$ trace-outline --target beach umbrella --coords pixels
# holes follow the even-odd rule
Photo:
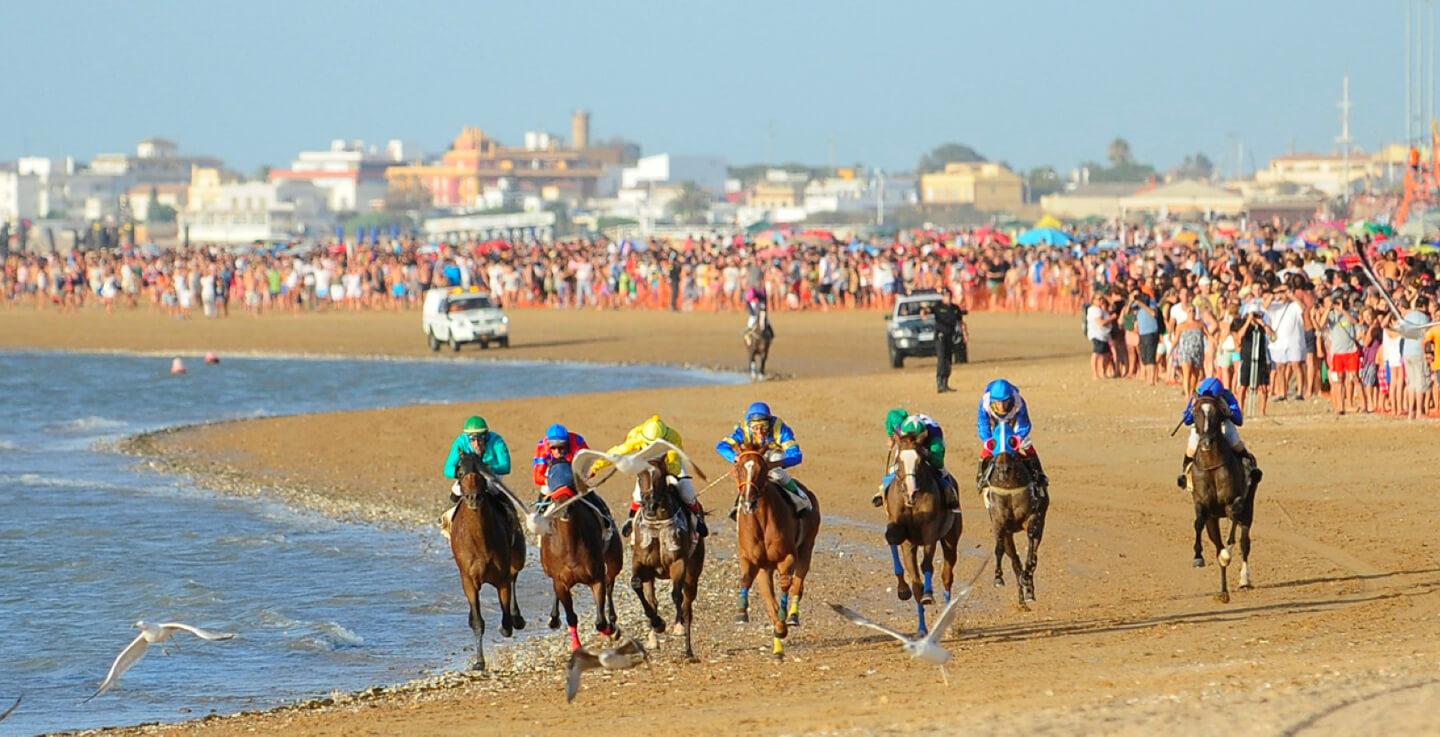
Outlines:
[[[1063,223],[1057,218],[1050,214],[1046,214],[1034,224],[1036,229],[1053,229],[1058,230],[1063,227]]]
[[[1056,246],[1069,246],[1072,242],[1071,237],[1062,231],[1054,228],[1035,228],[1019,234],[1018,243],[1022,245],[1033,246],[1045,243]]]
[[[1434,255],[1440,252],[1440,247],[1433,243],[1425,243],[1418,246],[1414,249],[1414,253],[1421,255]]]
[[[975,230],[973,234],[975,241],[982,243],[988,239],[1002,245],[1010,245],[1012,241],[1011,237],[1006,233],[991,226],[985,226]]]

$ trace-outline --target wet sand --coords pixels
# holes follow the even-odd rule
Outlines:
[[[1218,604],[1213,550],[1204,569],[1191,568],[1192,504],[1173,484],[1184,439],[1168,437],[1180,407],[1174,390],[1091,380],[1078,317],[978,315],[972,322],[975,364],[956,368],[954,394],[935,395],[930,360],[898,372],[885,367],[883,324],[876,313],[778,316],[774,369],[793,378],[754,386],[700,387],[251,420],[147,437],[143,449],[237,490],[260,488],[342,515],[425,522],[439,511],[446,486],[439,473],[447,443],[466,414],[483,412],[523,459],[545,425],[560,418],[601,446],[654,411],[667,416],[713,478],[727,470],[709,449],[754,398],[766,399],[795,427],[807,457],[797,474],[822,496],[826,517],[803,609],[805,624],[790,636],[787,662],[773,663],[762,610],[752,606],[752,625],[734,625],[734,526],[718,514],[696,628],[697,665],[686,665],[667,638],[649,667],[611,675],[591,673],[576,704],[564,703],[561,635],[493,659],[496,673],[479,679],[458,676],[254,715],[116,732],[120,734],[571,734],[588,730],[709,734],[1031,733],[1192,734],[1432,733],[1440,692],[1435,633],[1440,622],[1440,563],[1430,531],[1439,508],[1428,467],[1440,428],[1361,417],[1332,418],[1321,402],[1272,404],[1272,417],[1247,422],[1244,434],[1268,473],[1259,493],[1252,563],[1257,587]],[[914,629],[913,605],[897,601],[880,530],[884,515],[868,505],[884,463],[883,414],[894,403],[934,415],[949,429],[951,465],[963,483],[973,468],[975,402],[985,382],[1002,372],[1025,389],[1052,484],[1053,505],[1037,573],[1038,602],[1020,612],[1007,563],[1005,588],[991,588],[993,538],[974,492],[967,493],[958,587],[987,565],[947,645],[955,653],[946,687],[937,669],[910,661],[890,642],[838,619],[823,602],[844,602],[903,630]],[[414,313],[181,322],[147,315],[54,316],[0,311],[0,342],[11,345],[186,351],[218,350],[426,355]],[[517,313],[515,348],[495,356],[615,362],[647,360],[738,368],[738,316],[536,312]],[[641,631],[631,592],[620,590],[622,627]],[[722,482],[703,497],[711,508],[725,508],[730,487]],[[521,602],[535,629],[548,602]],[[614,506],[627,490],[614,480],[603,491]]]

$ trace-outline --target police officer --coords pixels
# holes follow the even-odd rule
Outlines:
[[[938,394],[952,391],[949,385],[952,359],[954,355],[957,335],[961,335],[965,329],[962,320],[962,311],[953,302],[952,292],[945,290],[940,304],[935,307],[936,340],[935,345],[937,362],[936,367],[936,385]]]

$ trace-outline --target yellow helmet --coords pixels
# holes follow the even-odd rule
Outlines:
[[[659,415],[654,415],[642,424],[640,430],[641,436],[648,441],[655,441],[661,439],[665,434],[668,429]]]

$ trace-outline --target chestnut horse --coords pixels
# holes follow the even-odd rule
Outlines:
[[[559,628],[559,608],[563,603],[572,651],[581,648],[571,590],[577,584],[591,587],[594,598],[597,632],[610,638],[619,635],[613,598],[614,583],[623,565],[623,554],[619,535],[597,509],[581,496],[565,503],[560,513],[541,515],[531,514],[532,520],[538,520],[536,532],[540,537],[540,558],[543,571],[552,579],[555,596],[549,621],[550,629]]]
[[[738,555],[741,577],[737,621],[748,622],[749,591],[758,573],[761,579],[761,589],[773,627],[773,654],[778,660],[784,657],[784,639],[788,633],[788,626],[800,625],[799,609],[821,519],[817,496],[803,487],[813,508],[805,518],[799,517],[786,497],[786,492],[769,479],[770,463],[761,449],[743,445],[735,459],[733,471],[739,493],[738,538]],[[779,573],[781,596],[777,602],[772,575]]]
[[[490,490],[487,480],[479,471],[479,458],[472,454],[463,454],[459,463],[461,499],[451,524],[451,547],[469,609],[469,622],[476,639],[476,655],[473,668],[482,671],[486,668],[483,647],[484,623],[479,596],[481,585],[488,584],[496,589],[501,613],[500,626],[504,637],[511,637],[514,629],[523,629],[526,623],[521,614],[515,588],[516,579],[526,560],[525,540],[516,523],[516,512],[501,492]]]
[[[1196,514],[1195,523],[1194,566],[1204,567],[1200,534],[1205,530],[1216,549],[1220,572],[1220,590],[1216,597],[1222,603],[1229,603],[1227,572],[1238,527],[1240,534],[1241,573],[1239,587],[1245,589],[1252,587],[1248,559],[1251,547],[1250,530],[1253,519],[1254,494],[1256,487],[1240,457],[1231,449],[1222,436],[1222,429],[1228,410],[1219,399],[1209,396],[1195,397],[1192,411],[1199,440],[1193,463],[1188,473],[1188,479]],[[1222,546],[1220,523],[1221,518],[1230,518],[1231,524],[1227,542]]]
[[[937,542],[941,546],[943,557],[941,577],[945,602],[949,603],[963,522],[959,511],[946,508],[943,476],[927,462],[919,451],[916,436],[902,434],[897,440],[896,460],[899,467],[885,494],[888,521],[884,537],[894,552],[897,545],[902,547],[894,561],[894,571],[897,578],[896,591],[901,602],[915,597],[919,635],[928,634],[924,607],[934,603],[932,579],[934,559]]]
[[[697,662],[692,646],[693,605],[697,597],[699,580],[704,566],[705,542],[693,532],[695,526],[674,485],[670,481],[663,456],[654,460],[636,477],[641,496],[641,506],[636,515],[632,544],[631,587],[639,598],[652,630],[651,647],[658,645],[654,634],[665,631],[665,624],[659,614],[655,586],[656,578],[671,581],[671,598],[675,607],[675,628],[685,636],[685,656],[691,662]]]
[[[995,539],[995,587],[1004,586],[1002,563],[1008,553],[1016,577],[1019,608],[1028,611],[1027,601],[1035,601],[1034,575],[1038,562],[1038,549],[1042,540],[1049,501],[1048,496],[1033,489],[1030,473],[1018,455],[1014,439],[1003,422],[995,427],[994,446],[994,464],[980,492],[989,512]],[[1022,531],[1028,535],[1027,562],[1022,569],[1013,535]]]

